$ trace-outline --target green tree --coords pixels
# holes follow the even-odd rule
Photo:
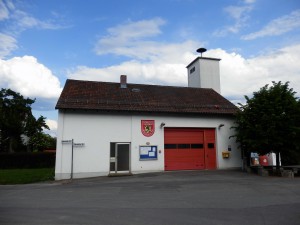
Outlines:
[[[36,101],[30,98],[26,98],[10,89],[1,89],[0,94],[0,147],[2,152],[13,152],[20,149],[24,148],[21,136],[26,135],[29,139],[37,133],[42,132],[43,128],[49,129],[45,122],[45,118],[41,116],[41,117],[36,120],[31,111],[31,105]]]
[[[281,82],[272,82],[272,86],[266,85],[257,92],[254,92],[252,98],[245,96],[246,101],[245,105],[240,104],[240,110],[236,116],[236,126],[235,126],[237,142],[239,142],[243,152],[249,156],[250,152],[256,152],[262,155],[272,152],[276,153],[276,162],[278,172],[279,170],[279,152],[284,162],[292,155],[299,155],[299,125],[300,105],[299,101],[295,96],[296,92],[294,92],[292,88],[289,88],[289,83],[282,84]]]
[[[37,132],[39,133],[35,133],[29,140],[29,144],[33,152],[34,151],[40,151],[48,149],[52,149],[50,150],[56,149],[56,139],[52,137],[48,134],[43,133],[41,132]]]

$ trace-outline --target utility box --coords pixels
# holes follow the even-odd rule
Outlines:
[[[262,166],[269,166],[268,159],[269,158],[265,155],[261,156],[259,156],[259,164]]]
[[[259,162],[259,155],[257,153],[253,153],[251,152],[250,166],[259,166],[260,165]]]
[[[222,157],[225,158],[229,158],[230,156],[230,152],[226,151],[224,152],[222,152]]]
[[[270,153],[265,155],[268,161],[268,165],[271,166],[276,166],[276,154],[274,153]],[[279,164],[281,167],[281,157],[279,153]]]

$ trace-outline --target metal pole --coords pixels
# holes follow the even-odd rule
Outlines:
[[[74,143],[73,138],[71,144],[72,144],[71,157],[71,180],[73,180],[73,141]]]

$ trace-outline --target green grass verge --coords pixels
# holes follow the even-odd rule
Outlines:
[[[33,183],[52,180],[54,179],[54,168],[42,168],[38,169],[0,169],[0,184],[24,184]]]

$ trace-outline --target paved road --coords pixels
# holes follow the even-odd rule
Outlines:
[[[19,225],[26,224],[50,225],[54,224],[65,225],[91,225],[95,224],[112,225],[186,225],[193,224],[198,225],[202,224],[209,225],[262,225],[300,225],[300,178],[294,178],[260,177],[256,175],[235,171],[183,171],[177,172],[154,173],[124,177],[105,177],[92,179],[76,180],[71,183],[61,182],[46,183],[40,184],[0,186],[0,224],[15,224]]]

